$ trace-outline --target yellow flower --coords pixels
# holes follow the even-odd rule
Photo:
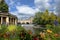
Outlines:
[[[52,33],[52,31],[48,29],[47,30],[48,33]]]
[[[45,33],[40,32],[40,34],[41,38],[45,38]]]
[[[9,25],[8,28],[9,31],[12,31],[17,29],[18,28],[14,25]]]

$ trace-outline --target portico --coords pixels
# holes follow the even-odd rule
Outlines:
[[[6,17],[0,17],[0,24],[16,24],[17,22],[18,21],[14,18]]]
[[[4,13],[0,12],[0,24],[17,24],[17,17],[14,15],[8,13]]]

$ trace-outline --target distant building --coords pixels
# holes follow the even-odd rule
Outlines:
[[[9,13],[8,10],[8,6],[5,2],[4,0],[0,0],[0,6],[1,4],[0,9],[0,24],[17,24],[17,17],[16,16]]]
[[[32,24],[33,22],[33,17],[28,18],[30,19],[22,20],[18,20],[19,23],[24,24]]]

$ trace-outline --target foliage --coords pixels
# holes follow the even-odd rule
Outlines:
[[[42,12],[38,12],[38,14],[37,12],[34,18],[33,23],[37,24],[41,24],[43,20],[42,21],[41,16],[43,13]],[[41,19],[41,20],[40,21],[40,19]]]
[[[10,26],[4,25],[0,25],[0,40],[29,40],[27,39],[32,40],[32,37],[30,33],[26,31],[23,27],[14,25],[8,25]]]
[[[6,3],[5,4],[4,0],[2,0],[0,3],[0,11],[3,12],[8,12],[8,7]]]
[[[46,30],[43,30],[43,32],[40,32],[40,37],[45,40],[60,40],[59,37],[60,39],[60,26],[59,28],[60,24],[59,26],[52,26],[48,24],[47,26],[46,24]]]
[[[6,28],[10,31],[17,30],[16,28],[18,27],[14,25],[10,25]]]
[[[40,25],[52,24],[54,24],[55,19],[58,23],[59,21],[57,20],[60,20],[59,17],[56,16],[53,12],[51,13],[50,14],[48,10],[47,10],[43,12],[40,12],[36,13],[33,21],[35,24]]]
[[[54,26],[47,24],[46,27],[46,29],[44,29],[41,31],[39,32],[41,33],[36,34],[35,32],[34,35],[32,34],[31,30],[26,31],[23,27],[14,25],[8,25],[10,26],[4,25],[0,25],[0,40],[31,40],[35,39],[44,40],[50,40],[48,39],[53,40],[60,40],[60,25],[58,26],[56,26],[52,25]],[[11,30],[10,31],[10,29],[11,29]]]

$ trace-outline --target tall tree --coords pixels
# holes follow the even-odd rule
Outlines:
[[[2,0],[0,2],[0,12],[8,12],[8,5],[4,2],[6,1]]]

